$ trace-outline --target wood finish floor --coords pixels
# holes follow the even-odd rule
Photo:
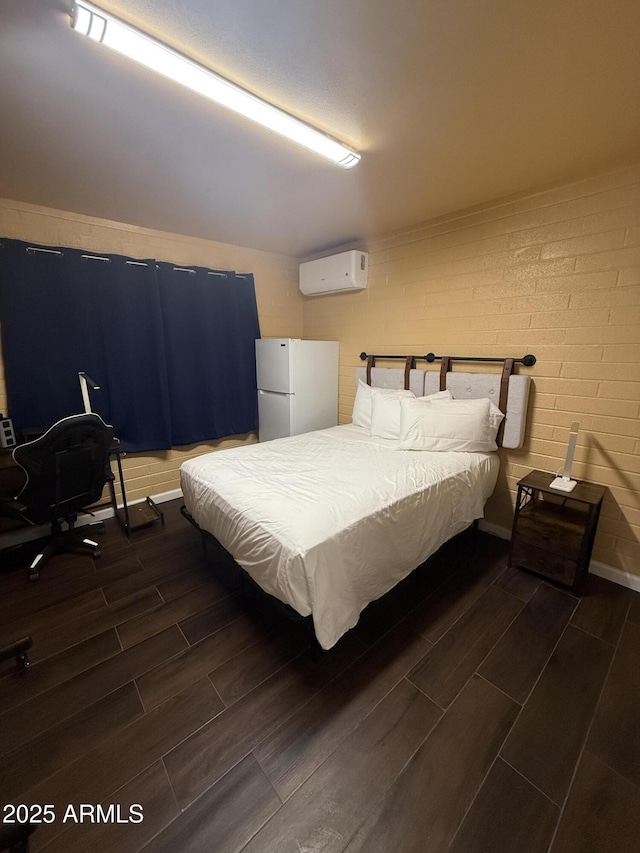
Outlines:
[[[167,524],[134,533],[130,543],[110,521],[101,559],[59,555],[44,568],[40,583],[27,585],[20,555],[7,558],[0,579],[0,646],[30,632],[34,639],[31,669],[20,678],[4,671],[0,678],[0,803],[53,804],[56,822],[38,826],[32,848],[53,853],[201,853],[411,853],[534,853],[637,852],[640,847],[640,595],[592,576],[581,599],[536,577],[506,567],[507,543],[470,531],[450,543],[394,591],[368,608],[357,627],[330,652],[314,656],[303,625],[287,620],[265,600],[242,589],[228,556],[212,547],[203,552],[198,534],[179,514],[176,502],[164,505]],[[142,823],[62,822],[69,804],[119,804],[121,820],[128,819],[131,804],[143,805]]]

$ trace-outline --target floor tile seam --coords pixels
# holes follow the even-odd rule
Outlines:
[[[422,747],[444,717],[444,712],[436,719],[431,727],[417,745],[412,753],[388,784],[380,795],[370,805],[368,802],[361,820],[346,840],[344,845],[342,851],[346,850],[360,830],[364,825],[403,774],[418,752]],[[301,789],[325,763],[328,759],[328,755],[323,761],[313,772],[296,790],[297,791]],[[366,718],[365,716],[360,722],[349,734],[353,734]],[[402,681],[408,681],[405,675],[394,687]],[[384,696],[388,696],[392,689]],[[288,799],[293,795],[294,791]]]
[[[121,623],[116,627],[121,627],[137,620],[141,620],[146,618],[157,612],[161,612],[165,608],[171,607],[180,597],[166,601],[155,585],[161,600],[160,602],[137,615]],[[187,615],[177,619],[155,632],[136,641],[132,646],[127,646],[130,648],[161,632],[174,624],[178,626],[183,634],[179,624],[202,613],[214,605],[208,604],[199,609]],[[197,587],[193,589],[198,589],[201,587]]]
[[[154,603],[144,610],[128,618],[124,618],[120,621],[115,621],[120,617],[116,614],[112,624],[108,624],[101,629],[97,629],[95,633],[91,633],[79,640],[57,650],[53,656],[69,649],[81,642],[92,638],[103,632],[112,628],[117,628],[133,620],[150,612],[161,605]],[[107,600],[104,594],[104,590],[101,586],[100,591],[105,602],[105,610],[111,608],[115,605],[121,606],[124,601],[128,598],[133,598],[144,590],[137,591],[128,596],[110,604]],[[78,616],[68,621],[66,624],[71,624],[85,619],[89,621],[89,617],[95,615],[95,611],[103,609],[97,607],[94,611]],[[43,632],[45,635],[55,631],[55,625]],[[156,591],[163,602],[162,597],[157,589]],[[152,589],[155,587],[148,587],[147,589]],[[91,626],[89,630],[94,630]]]
[[[103,803],[110,799],[114,799],[117,794],[124,788],[146,772],[156,763],[160,761],[169,783],[171,792],[175,799],[171,782],[162,759],[156,759],[129,778],[115,789],[111,791],[101,798],[100,802]],[[69,832],[73,829],[73,825],[63,828],[47,841],[46,845],[38,849],[38,853],[41,849],[45,853],[50,847],[55,842]],[[141,853],[145,847],[175,820],[181,815],[180,808],[176,800],[176,805],[178,809],[178,813],[175,817],[150,839],[146,841],[144,847],[138,849],[137,853]],[[101,853],[101,851],[96,851],[96,853]]]
[[[453,574],[445,577],[432,589],[418,600],[414,604],[407,613],[404,614],[393,627],[395,627],[401,623],[413,613],[432,595],[433,595],[444,586],[446,582],[452,578],[461,569],[455,569]],[[410,578],[412,574],[418,570],[423,564],[419,564],[406,578]],[[376,641],[370,644],[374,646]]]
[[[410,682],[406,674],[398,679],[369,709],[351,729],[346,733],[342,739],[320,762],[313,770],[309,776],[299,783],[283,801],[286,802],[327,762],[353,733],[364,723],[375,710],[390,694],[402,681],[407,681],[412,687],[417,689],[423,696],[427,695],[411,682]],[[271,785],[276,789],[278,796],[282,799],[277,787],[277,782],[271,778],[267,769],[262,764],[256,754],[256,758],[262,770],[269,780]],[[255,756],[255,751],[276,731],[281,727],[279,726],[263,738],[263,739],[253,746],[252,751]],[[317,698],[330,683],[314,694],[313,698]],[[297,713],[309,703],[305,703],[296,713]],[[426,697],[429,701],[433,702],[430,697]]]
[[[525,781],[558,810],[558,823],[561,816],[562,805],[557,802],[540,788],[520,770],[511,763],[500,751],[497,757],[510,767],[509,768]]]
[[[232,706],[226,703],[220,694],[216,686],[212,681],[209,673],[205,676],[214,691],[216,695],[219,699],[223,707],[223,711],[228,710]]]
[[[234,771],[237,766],[249,756],[252,756],[260,772],[264,777],[269,787],[279,801],[280,805],[264,824],[256,830],[241,849],[244,849],[249,842],[281,809],[284,804],[277,791],[257,759],[251,750],[240,758],[210,785],[206,787],[200,792],[185,806],[181,807],[168,771],[164,756],[161,760],[170,784],[172,792],[179,810],[179,814],[160,831],[163,832],[176,820],[191,809],[197,802],[206,796],[209,792],[232,772]],[[144,853],[144,847],[138,853]],[[151,842],[149,840],[145,847]],[[162,833],[157,833],[155,837]]]
[[[217,629],[210,634],[193,644],[190,644],[179,622],[175,624],[186,643],[186,647],[177,652],[156,665],[149,670],[136,677],[136,679],[144,677],[174,661],[182,656],[191,654],[199,645],[223,630],[226,626]],[[208,679],[225,708],[230,707],[222,698],[210,677],[216,670],[212,670],[199,676],[189,683],[191,685],[203,679]],[[257,641],[242,649],[220,665],[221,666],[241,655],[261,640],[255,640]],[[163,698],[162,701],[150,707],[149,711],[153,710],[186,688],[184,686],[175,692]]]
[[[62,587],[66,584],[71,585],[80,581],[85,578],[97,578],[99,573],[97,571],[94,564],[92,571],[83,573],[71,578],[63,578],[55,574],[55,566],[53,570],[53,583],[46,583],[46,580],[50,580],[51,574],[45,580],[44,589],[41,585],[42,581],[34,582],[29,582],[28,577],[19,585],[2,592],[2,595],[10,596],[22,593],[16,603],[21,604],[36,599],[41,596],[46,596],[49,592],[54,591]],[[73,596],[71,598],[77,597],[91,591],[93,589],[102,589],[96,585]],[[38,613],[48,608],[44,607],[39,610],[33,612]],[[20,568],[19,573],[21,574],[25,572],[25,568]],[[9,607],[8,605],[2,610],[2,614]],[[66,601],[69,597],[64,597],[60,601]],[[55,606],[59,601],[49,606]]]
[[[292,664],[299,658],[308,652],[309,646],[306,646],[290,659],[284,662],[254,685],[248,692],[238,697],[233,701],[228,703],[222,700],[226,707],[232,707],[243,698],[250,695],[253,690],[258,688],[265,683],[272,677],[276,675]],[[216,691],[220,695],[212,676],[223,666],[229,661],[226,661],[207,673],[207,677],[211,682]],[[237,658],[242,652],[230,659],[231,660]]]
[[[174,802],[178,811],[175,817],[164,826],[150,838],[146,840],[143,846],[136,851],[136,853],[144,853],[145,850],[176,821],[180,818],[183,813],[177,800],[173,786],[163,759],[161,757],[160,761],[162,765],[164,773],[167,779]]]
[[[85,752],[75,757],[64,765],[58,768],[50,775],[41,779],[20,795],[23,796],[38,787],[44,782],[76,763],[85,759],[92,751],[99,751],[105,748],[109,743],[113,743],[117,738],[121,738],[128,729],[137,724],[144,718],[149,716],[149,712],[146,712],[142,702],[142,712],[139,716],[132,720],[105,739],[102,739],[97,745],[93,746]],[[141,769],[136,772],[131,776],[116,789],[110,790],[102,797],[103,801],[114,794],[158,761],[162,761],[165,768],[164,759],[171,751],[178,746],[222,712],[220,711],[204,723],[199,726],[165,752],[158,755]],[[137,686],[134,681],[134,685],[137,691]]]
[[[223,707],[179,740],[174,743],[170,748],[158,755],[158,758],[165,759],[170,754],[176,750],[188,740],[199,732],[227,710],[223,702]],[[217,697],[217,692],[206,678],[197,680],[207,682],[214,691]],[[166,701],[170,701],[180,694],[175,694]],[[160,705],[152,710],[154,711],[162,706]]]
[[[280,806],[275,811],[265,822],[265,823],[253,832],[242,847],[233,852],[235,853],[241,853],[246,850],[249,845],[262,829],[269,824],[270,821],[280,812],[284,805],[284,804],[277,791],[266,774],[264,770],[254,755],[256,761],[260,770],[261,771],[280,802]],[[252,752],[248,754],[254,754]]]
[[[120,603],[124,600],[135,594],[155,587],[159,584],[169,580],[174,577],[182,576],[185,572],[179,572],[160,578],[148,578],[144,576],[145,570],[143,566],[141,569],[132,573],[126,575],[119,579],[103,585],[105,597],[109,605],[112,606]],[[131,578],[138,579],[137,575],[143,575],[143,580],[148,582],[138,588],[134,588],[133,591],[128,591],[123,594],[119,594],[114,597],[107,596],[106,592],[112,592],[108,589],[123,581],[127,581]]]
[[[508,697],[518,706],[518,710],[511,725],[508,730],[498,751],[497,756],[536,789],[559,808],[560,807],[549,795],[544,792],[531,780],[522,772],[515,767],[504,755],[504,748],[517,725],[526,707],[526,702],[520,705],[513,697]],[[503,693],[496,685],[486,679],[481,675],[478,676],[497,690]],[[539,677],[541,676],[543,669]]]
[[[133,682],[135,688],[140,702],[142,706],[145,715],[149,713],[149,709],[146,706],[144,701],[136,679],[134,679]]]
[[[40,610],[26,616],[15,619],[7,623],[3,627],[3,633],[7,633],[12,632],[19,636],[29,635],[37,639],[38,630],[30,630],[27,624],[31,617],[34,617],[44,613],[49,609],[45,607]],[[59,621],[54,621],[54,623],[40,630],[40,634],[46,634],[54,630],[58,627],[76,619],[84,618],[93,614],[104,607],[104,604],[99,604],[77,617],[69,619],[68,615],[60,617]],[[92,590],[88,590],[78,595],[55,602],[49,606],[54,607],[60,604],[72,601],[75,598],[79,598],[87,592],[92,592],[99,589],[104,599],[102,587],[97,587]],[[13,632],[11,625],[15,623],[22,623],[22,628]],[[49,655],[42,658],[43,660],[53,655]],[[19,606],[21,602],[17,602],[15,606]]]
[[[432,696],[409,678],[409,673],[406,677],[412,685],[416,687],[438,707],[445,711],[453,704],[464,688],[469,682],[474,675],[480,676],[479,670],[484,662],[492,652],[496,646],[501,640],[522,611],[525,605],[520,599],[513,598],[523,605],[520,609],[512,618],[498,638],[495,641],[480,662],[476,666],[473,672],[456,693],[453,699],[445,707]],[[490,684],[517,704],[521,704],[502,690],[484,677],[483,680]],[[453,629],[456,623],[454,623],[441,638],[442,639]],[[426,654],[437,648],[438,643],[432,644],[432,647]],[[472,647],[464,658],[466,661],[476,644]]]
[[[575,628],[582,631],[590,636],[594,637],[607,645],[612,646],[617,649],[625,625],[628,620],[628,616],[631,605],[631,600],[628,600],[624,616],[621,620],[620,629],[617,637],[615,641],[611,642],[596,634],[579,625],[572,622],[571,620],[577,611],[577,607],[573,612],[569,623]]]
[[[481,591],[468,605],[463,611],[445,631],[438,635],[437,639],[427,636],[423,632],[416,631],[419,635],[430,642],[435,646],[442,640],[444,636],[450,632],[457,624],[469,611],[488,590],[494,586],[493,581],[484,587]],[[496,586],[496,588],[508,595],[506,591]],[[517,599],[524,607],[525,603],[521,599]],[[500,577],[504,572],[503,570],[498,577]],[[433,590],[434,593],[438,590]],[[427,596],[424,601],[429,597]],[[515,596],[509,596],[515,598]]]
[[[456,565],[452,572],[444,576],[438,584],[428,592],[418,601],[391,627],[380,637],[368,645],[373,646],[388,633],[399,625],[408,620],[411,615],[432,596],[441,590],[447,583],[451,583],[458,575],[462,575],[464,570],[460,559],[460,563]],[[420,564],[406,577],[410,578],[413,573],[417,571],[436,555],[437,551]],[[419,631],[412,629],[416,634],[434,645],[434,641],[425,636]]]
[[[219,632],[235,622],[245,614],[239,611],[238,614],[221,626],[215,628],[211,631],[198,639],[194,642],[190,641],[186,634],[182,624],[192,617],[188,617],[180,620],[176,623],[188,644],[190,648],[194,648],[206,640],[212,637]]]
[[[574,628],[577,627],[570,623],[571,616],[570,615],[564,627],[558,636],[555,643],[546,657],[544,663],[541,667],[539,672],[526,696],[522,702],[518,702],[521,706],[524,709],[542,678],[553,655],[556,651],[561,641],[569,628],[569,627]]]
[[[560,826],[564,815],[569,798],[571,794],[577,773],[596,717],[597,711],[615,659],[617,651],[617,645],[613,651],[607,670],[602,680],[599,693],[592,710],[591,719],[583,737],[577,757],[573,767],[570,780],[564,797],[562,803],[558,804],[560,812],[556,827],[549,844],[548,851],[552,850]],[[570,624],[573,629],[582,630],[568,622],[567,628]],[[582,631],[585,635],[593,637],[589,632]],[[600,640],[604,645],[608,645],[604,641]]]
[[[223,708],[175,744],[160,756],[164,759],[201,731],[218,717],[226,712],[230,712],[234,706],[226,706],[223,701]],[[254,743],[246,749],[234,764],[234,766],[242,760],[256,748],[259,744],[273,733],[277,728],[288,720],[317,695],[319,691],[315,691],[304,703],[268,729],[260,742]],[[205,676],[204,680],[214,689],[215,693],[219,696],[215,687],[211,682],[209,678]],[[207,785],[205,790],[207,790],[219,780],[216,779],[211,785]],[[226,769],[222,776],[226,775],[228,771]],[[197,799],[201,795],[199,794],[193,799]]]
[[[493,682],[486,676],[476,670],[474,674],[476,676],[504,695],[507,698],[513,702],[518,706],[519,710],[517,716],[519,716],[520,710],[524,707],[524,703],[521,702],[517,699],[508,693],[498,685]]]
[[[0,715],[0,727],[2,724],[2,719],[5,714],[13,713],[18,708],[25,704],[38,698],[43,699],[49,691],[60,688],[70,680],[86,672],[92,668],[120,654],[123,650],[116,629],[112,627],[91,637],[87,638],[87,640],[93,639],[101,633],[105,633],[113,631],[120,647],[114,650],[99,661],[90,664],[85,668],[73,673],[72,675],[50,686],[39,692],[32,694],[4,711]],[[34,668],[47,661],[51,660],[56,655],[39,660],[34,664]],[[16,677],[28,679],[32,670],[28,670]],[[75,647],[71,646],[55,654],[61,654],[69,651]],[[73,645],[78,645],[85,641],[81,641]],[[8,677],[12,677],[10,672]],[[2,682],[0,679],[0,687]]]
[[[37,738],[47,733],[56,725],[64,722],[70,719],[77,714],[82,712],[96,703],[105,699],[110,695],[130,683],[133,683],[134,679],[132,678],[112,688],[105,693],[101,694],[94,700],[76,709],[66,716],[62,717],[58,717],[54,720],[46,728],[29,738],[18,746],[2,754],[0,757],[4,758],[10,755],[11,753],[23,748]],[[37,699],[41,701],[48,691],[43,694],[38,694],[9,710],[6,714],[12,714],[18,709],[29,702],[34,701]],[[87,672],[92,668],[99,665],[118,656],[121,652],[116,651],[103,661],[76,675],[82,675]],[[63,682],[54,686],[49,690],[54,690],[59,688],[67,682]],[[0,717],[0,725],[2,725],[2,717]]]
[[[619,644],[614,649],[612,654],[596,700],[594,703],[590,722],[586,729],[582,742],[578,758],[575,763],[570,784],[564,801],[563,810],[565,806],[572,788],[576,773],[584,752],[588,751],[597,758],[606,766],[610,765],[600,760],[596,754],[587,749],[587,745],[596,719],[599,707],[601,702],[619,650]],[[620,776],[625,777],[613,768],[612,769]],[[619,635],[622,636],[622,630]]]
[[[572,792],[579,765],[580,765],[585,749],[586,742],[586,738],[585,738],[576,761],[573,768],[570,781],[565,795],[563,799],[562,803],[558,804],[559,810],[559,817],[548,847],[548,851],[552,850],[557,835],[565,813],[568,801]]]
[[[402,768],[386,790],[378,799],[374,805],[369,811],[357,829],[350,837],[344,849],[348,846],[364,824],[369,816],[374,811],[378,804],[389,792],[397,780],[404,772],[415,756],[445,717],[448,710],[456,699],[454,699],[447,709],[443,709],[430,697],[422,690],[410,681],[407,675],[405,679],[415,687],[438,708],[443,712],[434,723],[414,752],[407,760]],[[447,849],[449,849],[453,843],[454,839],[458,832],[479,792],[491,769],[500,756],[500,752],[501,746],[496,750],[496,754],[490,766],[478,787],[472,801],[467,809],[450,841]],[[464,685],[468,684],[468,680]]]
[[[56,724],[69,719],[77,713],[79,713],[97,702],[102,700],[114,692],[122,688],[130,683],[135,683],[136,679],[145,675],[160,664],[155,664],[149,668],[135,674],[100,695],[92,701],[85,704],[76,710],[64,717],[56,719],[52,724],[37,734],[30,738],[18,747],[16,749],[20,748],[51,729]],[[69,681],[84,675],[94,669],[101,666],[109,661],[114,660],[120,655],[125,653],[134,647],[117,651],[103,660],[76,674],[72,678],[49,689],[52,690],[59,689]],[[37,699],[42,701],[44,696],[46,696],[46,692],[32,697],[24,703],[15,707],[19,707]],[[12,713],[15,709],[5,712],[8,714]],[[178,652],[170,658],[174,658],[179,652]],[[3,719],[0,716],[0,725]],[[3,755],[8,755],[8,752]],[[136,690],[138,689],[136,684]]]
[[[161,594],[158,588],[158,592],[166,605],[170,605],[180,599],[193,594],[204,587],[210,586],[212,582],[212,578],[210,575],[201,577],[195,586],[180,594],[172,598],[167,598]],[[216,599],[212,602],[208,603],[204,609],[211,607],[222,601],[232,597],[235,593],[225,590],[225,594]],[[156,588],[165,583],[165,579],[158,579],[155,583]],[[184,571],[174,573],[180,577],[184,576]]]
[[[39,778],[37,782],[10,799],[14,800],[18,797],[24,797],[45,782],[63,771],[78,761],[85,759],[94,749],[99,749],[103,741],[97,745],[91,745],[83,752],[62,764],[46,776]],[[108,737],[107,742],[120,737],[125,730],[147,715],[134,682],[130,681],[118,687],[96,700],[97,703],[101,701],[132,683],[140,701],[140,714],[119,728]],[[28,746],[34,740],[50,731],[52,726],[2,756],[3,760],[13,753]],[[76,714],[82,713],[96,703],[93,702],[61,720],[56,720],[55,724],[68,721]]]
[[[274,734],[275,732],[292,719],[292,717],[299,713],[320,695],[322,691],[326,689],[335,678],[314,692],[298,707],[291,713],[270,728],[261,739],[252,745],[249,751],[252,753],[259,748],[261,744]],[[259,762],[261,768],[271,783],[275,789],[275,784],[271,779],[266,770]],[[300,653],[304,655],[304,652]],[[233,705],[229,707],[233,708]],[[306,781],[300,784],[304,784]]]
[[[585,752],[600,764],[619,778],[619,779],[633,787],[638,793],[640,796],[640,785],[637,781],[633,780],[628,777],[618,769],[613,766],[606,761],[599,755],[592,750],[588,748],[586,744],[583,748],[581,757],[581,759]]]
[[[503,760],[500,754],[500,749],[498,749],[475,793],[459,823],[447,847],[447,851],[451,849],[467,817],[471,811],[487,779],[498,761]]]
[[[168,771],[164,757],[161,757],[159,760],[162,765],[165,775],[168,781],[173,798],[178,810],[178,813],[174,819],[176,820],[186,811],[188,807],[184,809],[181,808],[176,794],[174,786]],[[167,828],[168,827],[164,827],[162,831]],[[172,823],[173,821],[169,822]],[[169,826],[170,824],[166,825]]]

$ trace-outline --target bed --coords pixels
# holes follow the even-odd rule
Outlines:
[[[293,608],[300,616],[311,616],[316,637],[322,649],[330,648],[353,626],[368,603],[382,596],[452,537],[483,516],[484,506],[494,488],[500,467],[497,452],[399,450],[397,439],[381,437],[359,423],[354,412],[355,423],[204,455],[185,462],[181,468],[181,485],[187,512],[200,529],[213,536],[263,590]],[[431,391],[433,371],[375,368],[359,372],[358,379],[369,378],[373,388],[409,388],[405,395],[418,398]],[[508,391],[507,416],[501,432],[503,443],[522,440],[529,376],[510,376],[517,381]],[[500,394],[493,374],[455,374],[459,398]]]

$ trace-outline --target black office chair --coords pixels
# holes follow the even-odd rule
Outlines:
[[[57,552],[82,550],[98,557],[101,552],[98,543],[84,536],[86,531],[104,532],[104,524],[100,522],[74,528],[79,512],[99,500],[105,484],[112,476],[109,463],[109,450],[115,431],[97,415],[92,413],[69,416],[59,421],[37,440],[15,447],[12,458],[26,473],[26,482],[14,501],[4,502],[3,511],[21,519],[28,525],[51,524],[50,539],[45,548],[32,561],[29,570],[29,580],[38,580],[41,569],[47,559]],[[63,522],[69,528],[63,530]]]

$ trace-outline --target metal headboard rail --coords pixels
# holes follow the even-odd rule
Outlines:
[[[510,360],[515,364],[522,364],[529,367],[535,365],[537,360],[534,355],[528,354],[521,358],[515,358],[511,359],[505,358],[483,357],[446,356],[437,356],[433,353],[428,353],[424,358],[429,362],[446,358],[450,361],[484,362],[503,363]]]
[[[416,360],[425,360],[430,363],[437,360],[446,359],[450,361],[483,362],[503,363],[509,359],[506,358],[482,357],[448,356],[438,356],[433,353],[429,353],[425,355],[413,355],[415,356],[381,354],[373,355],[361,351],[360,356],[360,360],[377,359],[405,360],[409,358]],[[521,358],[510,359],[515,364],[522,364],[528,367],[535,365],[537,360],[535,356],[530,353]]]

